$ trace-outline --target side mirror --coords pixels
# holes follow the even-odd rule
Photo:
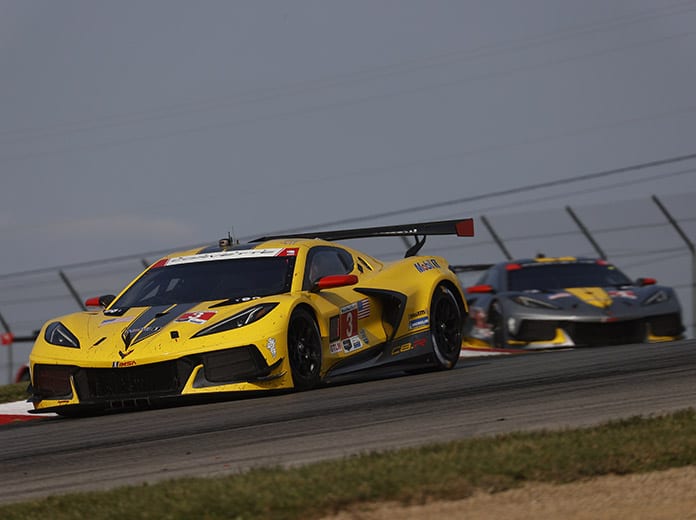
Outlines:
[[[107,295],[103,295],[98,297],[94,297],[90,298],[85,301],[85,307],[100,307],[105,308],[115,299],[115,295],[109,294]]]
[[[477,285],[471,286],[466,288],[466,292],[469,294],[486,294],[495,292],[492,286],[487,284]]]
[[[330,275],[320,278],[314,285],[313,290],[318,291],[326,289],[342,287],[353,285],[358,282],[358,277],[355,275],[350,274],[346,275]]]

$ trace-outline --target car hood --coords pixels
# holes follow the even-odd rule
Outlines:
[[[640,305],[657,293],[664,291],[666,296],[670,297],[672,293],[665,288],[658,286],[641,287],[635,286],[610,286],[606,287],[578,287],[549,290],[535,290],[510,293],[510,296],[524,296],[546,302],[551,305],[562,308],[575,308],[580,303],[601,309],[605,309],[616,305],[629,306]]]
[[[282,313],[273,311],[256,322],[231,331],[195,337],[196,334],[208,327],[226,320],[238,313],[262,303],[279,302],[287,297],[272,296],[224,305],[208,302],[108,310],[101,312],[83,312],[60,317],[50,322],[60,321],[80,342],[80,349],[52,346],[40,337],[40,343],[51,350],[51,355],[64,359],[72,358],[97,362],[109,360],[124,363],[136,361],[143,362],[153,361],[162,357],[185,355],[205,349],[226,348],[237,345],[248,344],[252,339],[259,340],[259,326],[271,331],[282,323]],[[230,333],[235,334],[235,339],[230,342]],[[38,355],[47,353],[43,350]]]

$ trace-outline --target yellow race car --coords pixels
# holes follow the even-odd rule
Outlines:
[[[451,369],[460,357],[463,324],[469,310],[457,276],[440,256],[416,256],[428,235],[473,236],[473,220],[465,219],[415,224],[266,237],[241,245],[228,238],[211,247],[174,253],[153,263],[117,296],[107,295],[86,300],[88,310],[55,318],[43,326],[30,354],[31,392],[34,411],[70,415],[93,411],[147,407],[173,399],[241,391],[303,390],[369,370],[390,369],[409,371]],[[402,260],[384,262],[334,241],[355,238],[413,236],[417,241]]]

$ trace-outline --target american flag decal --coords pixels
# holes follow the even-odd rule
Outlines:
[[[370,302],[368,297],[357,302],[357,313],[358,319],[368,318],[370,314]]]

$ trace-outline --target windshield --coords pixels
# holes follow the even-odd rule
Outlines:
[[[122,308],[127,307],[180,304],[219,300],[231,300],[272,295],[289,291],[295,261],[295,257],[270,257],[268,258],[251,258],[187,263],[153,268],[136,281],[112,306]]]
[[[569,263],[567,264],[536,264],[532,266],[525,266],[520,269],[508,271],[508,290],[516,291],[572,288],[577,287],[598,287],[632,285],[631,280],[614,266],[595,263]]]

